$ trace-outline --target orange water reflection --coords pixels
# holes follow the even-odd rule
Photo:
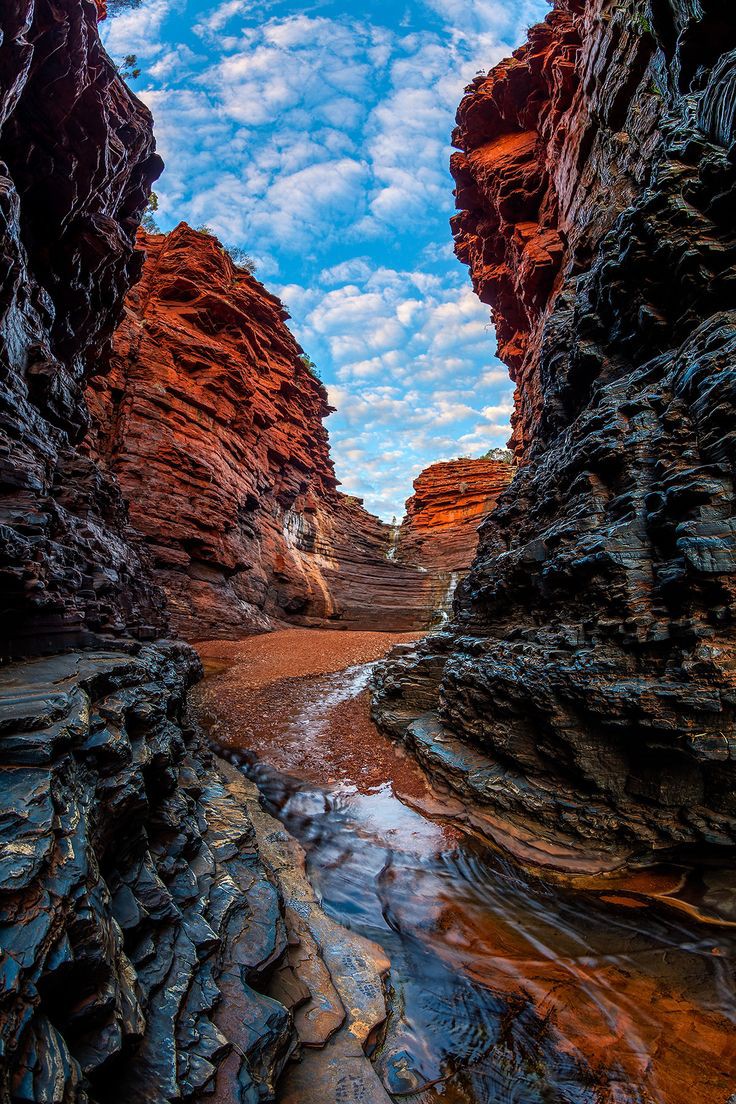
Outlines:
[[[698,922],[697,914],[710,890],[726,918],[736,899],[733,871],[707,872],[704,891],[693,889],[699,878],[682,870],[644,871],[572,883],[533,876],[461,833],[443,816],[453,810],[433,791],[415,763],[375,730],[369,719],[365,667],[288,679],[289,655],[271,677],[250,685],[242,660],[204,682],[196,703],[219,742],[246,752],[267,799],[308,851],[313,878],[330,912],[383,945],[391,959],[394,1012],[374,1060],[387,1085],[398,1092],[440,1077],[448,1078],[408,1100],[453,1102],[510,1101],[535,1104],[726,1104],[736,1089],[736,998],[734,929]],[[338,635],[349,662],[351,633]]]

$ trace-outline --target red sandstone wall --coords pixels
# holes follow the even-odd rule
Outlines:
[[[447,572],[467,571],[473,562],[478,543],[478,526],[494,508],[499,497],[509,484],[514,474],[513,464],[503,459],[481,458],[477,459],[457,459],[432,465],[421,472],[414,483],[414,495],[406,502],[406,515],[401,527],[398,546],[398,557],[402,562]]]
[[[426,574],[387,560],[391,530],[338,490],[323,420],[330,410],[325,389],[304,365],[281,303],[247,272],[234,266],[215,239],[181,224],[169,235],[140,235],[140,246],[147,252],[142,279],[127,298],[125,317],[117,333],[111,375],[93,381],[87,398],[98,427],[89,447],[114,470],[129,501],[131,522],[143,534],[168,597],[173,628],[189,639],[236,635],[267,628],[273,619],[346,627],[415,628],[429,623],[437,604],[436,585]]]
[[[530,29],[528,43],[484,76],[475,77],[459,107],[453,140],[459,151],[451,159],[458,213],[452,220],[457,257],[469,266],[474,287],[482,301],[491,305],[500,355],[517,385],[511,447],[524,459],[534,439],[547,440],[556,428],[568,421],[577,398],[568,385],[552,396],[550,382],[539,375],[544,326],[563,287],[563,274],[587,269],[593,251],[620,213],[640,192],[662,137],[658,125],[662,98],[652,83],[642,80],[651,56],[651,40],[634,17],[612,18],[615,7],[609,0],[559,0],[544,22]]]

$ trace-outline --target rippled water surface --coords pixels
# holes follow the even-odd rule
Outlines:
[[[248,686],[246,657],[237,663],[206,680],[200,705],[218,741],[241,751],[269,806],[308,852],[310,875],[330,915],[382,945],[393,963],[388,977],[391,1017],[373,1059],[388,1090],[407,1100],[504,1104],[726,1104],[736,1092],[736,984],[734,976],[736,880],[731,869],[651,870],[582,889],[526,874],[479,841],[456,831],[416,765],[372,726],[365,687],[372,665],[294,679],[278,677]],[[350,634],[338,634],[349,654]],[[696,918],[703,909],[718,923]]]

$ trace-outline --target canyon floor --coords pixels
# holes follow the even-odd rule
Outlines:
[[[736,1076],[736,1001],[732,965],[736,950],[736,902],[729,873],[714,867],[660,867],[594,879],[564,879],[524,869],[457,827],[457,801],[428,779],[415,762],[371,724],[367,688],[374,663],[395,644],[412,640],[411,635],[287,630],[236,642],[209,642],[199,646],[209,676],[192,693],[192,705],[214,741],[258,787],[263,803],[305,850],[307,876],[328,918],[366,942],[379,975],[382,952],[391,963],[383,983],[388,1016],[381,1030],[363,1040],[377,1078],[367,1083],[365,1070],[346,1079],[339,973],[330,977],[330,938],[322,942],[324,1002],[328,1039],[304,1048],[302,1060],[288,1066],[281,1088],[281,1102],[408,1099],[424,1102],[583,1102],[587,1104],[727,1104]],[[368,981],[357,1001],[367,999],[375,1018],[375,994]]]

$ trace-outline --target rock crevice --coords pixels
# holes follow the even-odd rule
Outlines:
[[[474,529],[492,506],[510,468],[492,461],[457,461],[466,468],[445,491],[445,515],[420,510],[403,529],[397,555],[392,555],[393,530],[365,510],[360,500],[339,492],[323,419],[330,413],[326,392],[288,328],[283,305],[250,274],[234,265],[215,238],[182,224],[168,235],[139,235],[139,248],[145,255],[142,279],[128,294],[124,319],[116,334],[111,372],[91,379],[86,397],[96,423],[85,448],[118,481],[130,506],[130,518],[153,561],[155,576],[166,593],[173,628],[187,639],[232,638],[282,622],[402,631],[426,627],[438,618],[449,571],[469,567],[477,537]]]

